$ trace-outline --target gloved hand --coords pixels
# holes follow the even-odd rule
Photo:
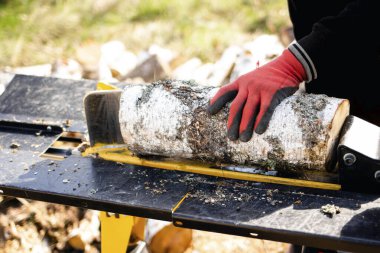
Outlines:
[[[275,108],[287,97],[295,93],[299,89],[299,84],[307,78],[306,73],[302,65],[294,55],[286,48],[280,56],[268,63],[240,77],[232,83],[221,88],[211,100],[207,110],[211,114],[215,114],[228,102],[233,100],[231,106],[227,125],[228,129],[228,136],[230,140],[237,140],[238,138],[245,143],[250,140],[254,129],[256,133],[261,134],[265,132]]]

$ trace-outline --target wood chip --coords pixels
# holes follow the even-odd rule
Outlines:
[[[20,144],[16,143],[12,143],[10,146],[11,149],[18,149],[20,146]]]
[[[335,204],[329,204],[322,206],[320,210],[323,213],[331,217],[333,217],[335,215],[340,213],[340,207],[338,206],[333,205]]]

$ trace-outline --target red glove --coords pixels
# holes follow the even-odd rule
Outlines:
[[[240,140],[246,142],[251,139],[254,128],[256,133],[260,134],[264,133],[267,128],[272,115],[276,107],[287,97],[292,95],[298,90],[299,84],[307,78],[306,73],[303,67],[296,57],[287,49],[280,56],[268,63],[240,77],[232,83],[221,88],[211,100],[207,110],[211,114],[215,114],[228,102],[233,100],[230,110],[227,127],[228,127],[228,136],[230,140],[237,140],[240,136]]]

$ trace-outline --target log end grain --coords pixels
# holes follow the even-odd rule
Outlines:
[[[327,143],[328,156],[327,156],[326,160],[325,167],[327,171],[334,171],[337,160],[337,146],[339,142],[339,140],[340,134],[344,124],[345,120],[349,114],[350,110],[350,104],[348,100],[345,99],[341,101],[341,102],[337,108],[331,124],[331,128],[329,134],[330,137]]]

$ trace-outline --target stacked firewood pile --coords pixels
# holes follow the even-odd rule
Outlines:
[[[136,53],[129,51],[123,43],[118,41],[111,41],[102,45],[87,43],[78,48],[72,58],[62,60],[58,60],[53,63],[34,66],[0,69],[0,95],[5,88],[1,72],[48,76],[72,79],[92,79],[112,83],[145,83],[168,78],[173,79],[192,80],[202,85],[220,86],[229,83],[241,75],[269,61],[281,53],[284,46],[276,35],[261,35],[246,44],[227,48],[218,60],[214,62],[205,62],[198,58],[184,59],[180,52],[175,52],[157,45],[152,45],[145,51]],[[4,197],[0,197],[0,253],[25,252],[47,253],[54,252],[100,252],[100,227],[97,211],[82,209],[47,203]],[[185,252],[284,252],[285,245],[280,243],[267,242],[245,238],[195,231],[193,236],[192,246]]]
[[[284,47],[279,38],[274,35],[261,35],[252,41],[240,46],[231,46],[224,51],[220,58],[215,62],[204,62],[200,59],[196,57],[189,59],[184,59],[180,52],[175,52],[157,45],[152,45],[145,51],[140,52],[136,54],[128,50],[122,42],[118,41],[111,41],[100,46],[100,45],[90,43],[84,44],[76,50],[75,57],[63,60],[58,60],[52,64],[46,64],[26,67],[10,68],[5,68],[4,70],[8,72],[75,79],[80,79],[82,78],[106,81],[111,83],[120,82],[130,82],[134,83],[149,82],[167,78],[174,79],[193,80],[202,85],[207,85],[218,86],[227,83],[241,75],[267,62],[281,53]]]

